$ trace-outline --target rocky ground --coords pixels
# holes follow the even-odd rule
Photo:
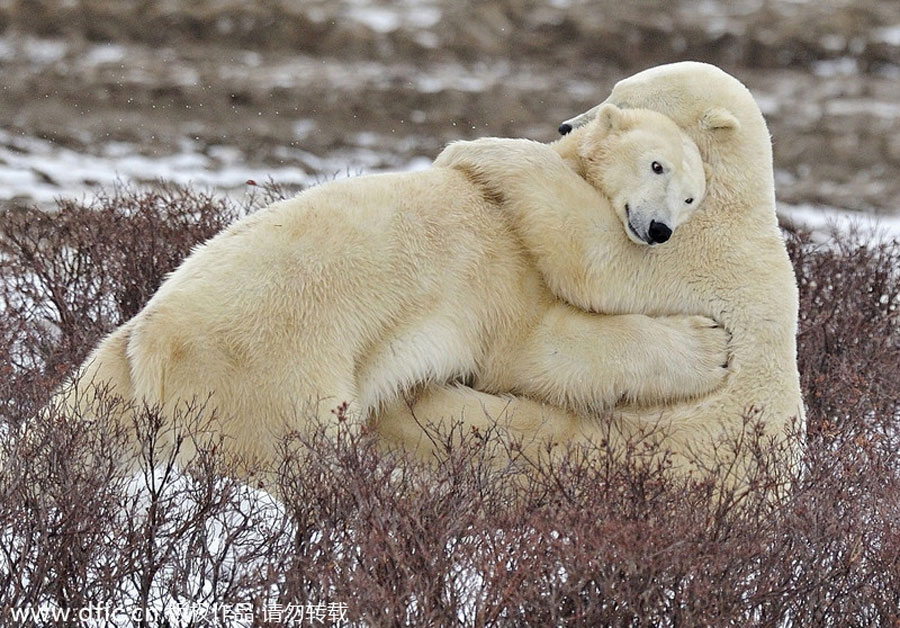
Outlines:
[[[494,134],[554,140],[559,122],[603,100],[616,80],[653,64],[682,59],[716,62],[750,86],[768,119],[774,140],[779,200],[785,210],[827,207],[899,216],[900,210],[900,4],[896,0],[830,1],[775,0],[605,1],[315,0],[248,3],[237,0],[0,0],[0,203],[6,206],[85,194],[97,186],[168,178],[244,195],[248,178],[297,186],[351,173],[425,167],[447,141]]]

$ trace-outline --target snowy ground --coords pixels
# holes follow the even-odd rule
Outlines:
[[[314,0],[253,5],[230,0],[207,3],[109,3],[98,0],[15,3],[0,0],[0,207],[35,202],[49,207],[56,196],[81,196],[118,182],[149,183],[159,179],[196,184],[241,197],[248,181],[270,179],[293,188],[347,174],[424,168],[449,140],[492,135],[555,139],[557,123],[603,99],[616,80],[655,63],[691,58],[717,63],[745,81],[758,99],[773,133],[779,204],[786,218],[818,224],[832,215],[878,215],[885,228],[896,229],[900,208],[900,14],[897,0],[806,2],[798,0],[689,1],[616,3],[569,0],[533,4],[516,0],[471,5],[443,0]]]
[[[875,238],[894,239],[900,240],[900,215],[887,215],[856,212],[834,207],[811,205],[794,205],[780,202],[778,209],[781,218],[795,225],[805,227],[820,235],[827,235],[832,229],[841,232],[850,232],[855,230],[863,234],[872,234]]]

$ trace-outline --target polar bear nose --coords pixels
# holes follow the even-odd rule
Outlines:
[[[648,235],[652,243],[665,243],[670,237],[673,231],[665,224],[651,220],[648,231]]]
[[[559,126],[558,130],[561,136],[562,135],[566,135],[572,131],[572,125],[567,123],[563,123]]]

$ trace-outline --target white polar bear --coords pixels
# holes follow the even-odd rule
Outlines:
[[[626,232],[645,249],[667,238],[703,199],[706,178],[696,146],[666,117],[651,111],[622,111],[611,106],[582,132],[583,142],[571,151],[614,198],[630,199],[629,211],[620,222],[605,196],[592,189],[588,205],[556,196],[532,208],[499,202],[480,185],[477,174],[439,166],[425,172],[366,176],[319,186],[244,218],[194,251],[167,279],[140,313],[103,340],[86,362],[77,381],[107,386],[126,399],[161,406],[165,416],[173,416],[180,404],[204,400],[218,415],[227,447],[244,457],[270,462],[286,429],[303,431],[314,417],[336,431],[335,406],[348,404],[339,416],[353,424],[416,385],[469,377],[483,390],[516,392],[571,408],[603,408],[623,398],[647,404],[695,397],[720,387],[727,369],[727,335],[710,319],[697,316],[591,315],[557,299],[552,287],[568,285],[614,252],[603,249]],[[618,172],[623,160],[639,175],[603,181],[602,171]],[[542,162],[508,164],[509,169],[542,170]],[[76,389],[66,399],[71,406],[91,397]],[[601,295],[582,294],[579,304],[602,299]],[[583,231],[585,219],[596,226]]]
[[[610,422],[511,396],[496,396],[461,386],[425,388],[412,407],[393,403],[376,418],[375,425],[385,442],[430,456],[433,446],[420,424],[457,420],[485,430],[499,420],[539,454],[549,442],[625,441],[658,426],[666,435],[661,444],[672,452],[680,469],[709,464],[718,444],[739,432],[748,409],[755,408],[771,435],[780,435],[793,417],[803,421],[804,413],[796,361],[798,294],[795,278],[776,220],[771,145],[767,126],[751,94],[738,80],[712,65],[686,62],[652,68],[617,83],[605,104],[563,125],[572,132],[551,146],[516,144],[501,140],[480,140],[456,147],[441,163],[477,171],[484,185],[503,191],[507,202],[525,203],[534,198],[553,198],[582,207],[597,202],[595,190],[583,182],[594,177],[576,151],[589,127],[586,123],[610,105],[655,109],[673,119],[697,144],[708,167],[707,196],[703,208],[663,247],[634,246],[620,230],[609,230],[597,250],[613,254],[599,258],[577,249],[557,232],[547,231],[543,244],[550,249],[569,248],[571,257],[592,260],[581,275],[544,267],[544,274],[564,281],[553,285],[554,293],[585,310],[608,313],[640,313],[653,316],[701,313],[722,323],[732,336],[730,374],[722,388],[703,398],[659,405],[624,404],[615,411],[611,433]],[[554,152],[570,164],[569,170],[507,169],[503,161],[511,158],[521,163],[546,163]],[[587,213],[571,212],[573,232],[594,228]],[[627,211],[624,199],[613,202],[619,213]],[[523,158],[526,147],[536,154],[531,160]],[[547,256],[544,261],[553,265],[559,258]]]

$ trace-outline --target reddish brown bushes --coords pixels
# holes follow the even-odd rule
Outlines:
[[[22,326],[16,331],[25,358],[35,360],[45,374],[81,361],[101,336],[135,314],[156,290],[165,274],[173,270],[195,245],[207,239],[234,220],[238,212],[224,200],[185,189],[165,187],[156,191],[139,193],[127,189],[117,194],[99,196],[87,205],[70,200],[61,201],[56,212],[49,214],[35,208],[5,212],[0,247],[5,304]]]
[[[819,246],[800,234],[788,237],[801,289],[800,363],[808,409],[808,450],[785,498],[774,505],[760,489],[741,497],[712,491],[718,468],[704,481],[684,483],[667,476],[664,463],[647,463],[640,443],[624,460],[590,467],[573,458],[559,467],[535,469],[528,479],[484,462],[486,435],[468,435],[437,467],[422,467],[379,451],[369,436],[328,441],[318,435],[287,442],[280,478],[283,507],[229,475],[235,461],[224,460],[215,444],[205,444],[186,474],[176,472],[152,411],[141,414],[143,448],[136,479],[119,464],[123,438],[100,420],[91,424],[37,411],[67,370],[81,359],[101,335],[136,312],[183,256],[240,212],[225,202],[182,189],[106,196],[87,206],[65,202],[54,216],[31,211],[3,217],[0,274],[6,316],[0,322],[0,410],[4,467],[0,483],[0,609],[7,624],[14,609],[84,609],[96,604],[166,614],[175,626],[209,611],[237,626],[242,615],[259,624],[311,613],[330,625],[343,614],[356,625],[860,625],[890,625],[900,620],[900,317],[900,245],[867,243],[856,233]],[[748,423],[746,447],[762,462],[754,487],[784,482],[783,470],[767,464],[772,452]],[[143,625],[137,617],[119,624]]]

